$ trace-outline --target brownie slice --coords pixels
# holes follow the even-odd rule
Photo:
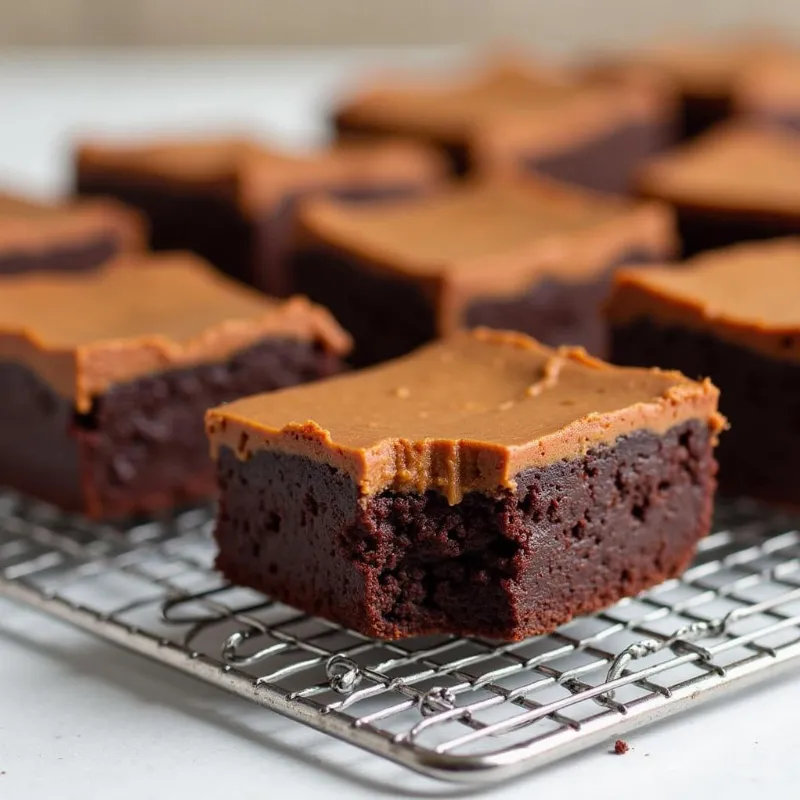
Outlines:
[[[294,390],[247,398],[207,413],[207,427],[217,464],[222,499],[215,534],[219,549],[217,566],[228,579],[369,635],[389,639],[437,632],[515,640],[549,631],[579,614],[595,611],[680,573],[690,562],[698,540],[709,531],[716,467],[712,451],[722,420],[716,412],[717,390],[709,383],[693,383],[677,373],[614,368],[575,349],[551,350],[520,334],[480,329],[461,333],[390,364]]]
[[[37,270],[58,271],[74,271],[94,268],[121,252],[143,249],[145,242],[144,221],[138,213],[113,200],[107,199],[47,203],[15,195],[0,193],[0,276]]]
[[[329,375],[341,369],[340,357],[348,350],[349,339],[324,310],[298,298],[283,302],[268,299],[217,275],[210,266],[189,255],[127,256],[89,273],[6,277],[0,286],[0,483],[67,509],[100,519],[152,512],[214,495],[214,474],[202,425],[205,409],[243,395],[270,390]]]
[[[472,179],[436,195],[372,207],[353,207],[320,198],[306,203],[299,215],[298,252],[291,271],[294,289],[329,308],[356,339],[355,364],[366,365],[402,355],[432,339],[462,327],[481,325],[522,330],[549,344],[578,344],[600,355],[605,350],[605,328],[600,309],[613,270],[624,262],[661,260],[676,249],[673,219],[666,207],[627,201],[541,180],[496,178],[489,180]]]
[[[672,105],[663,103],[663,95],[643,90],[641,86],[612,87],[581,80],[577,73],[547,68],[514,58],[495,61],[476,73],[437,80],[423,79],[390,80],[362,91],[345,100],[335,113],[334,123],[341,136],[371,138],[403,135],[437,147],[449,158],[454,173],[494,171],[533,172],[601,191],[627,193],[634,167],[672,141]]]
[[[157,250],[188,249],[204,257],[232,277],[275,295],[286,295],[283,273],[286,254],[291,248],[291,232],[297,200],[314,193],[331,194],[343,200],[367,203],[426,191],[437,185],[445,174],[444,165],[437,154],[412,143],[393,143],[340,145],[305,153],[282,152],[250,139],[190,139],[125,145],[110,143],[85,144],[78,149],[76,163],[78,193],[112,195],[142,210],[151,222],[153,247]]]
[[[768,239],[800,233],[800,137],[785,131],[743,122],[731,122],[716,128],[693,142],[655,159],[642,169],[637,185],[642,196],[670,203],[676,210],[685,255],[749,240]]]
[[[781,127],[793,132],[800,134],[800,51],[791,54],[779,53],[761,63],[741,79],[734,95],[734,103],[737,113],[757,121]]]
[[[779,54],[788,56],[796,51],[792,44],[774,35],[759,35],[749,31],[743,35],[723,36],[712,39],[699,38],[661,41],[627,54],[602,56],[584,73],[590,78],[601,78],[619,84],[651,85],[658,81],[670,85],[679,103],[679,138],[691,138],[700,134],[731,116],[736,108],[735,100],[740,83],[753,71]]]
[[[719,448],[721,488],[727,493],[798,507],[796,476],[800,466],[800,416],[797,403],[800,396],[800,307],[796,301],[800,290],[800,240],[790,239],[734,246],[691,259],[682,269],[624,270],[618,274],[609,308],[613,334],[612,359],[620,364],[655,365],[679,369],[689,375],[708,375],[722,391],[722,409],[733,425]]]

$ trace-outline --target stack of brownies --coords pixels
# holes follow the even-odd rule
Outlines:
[[[393,638],[444,631],[511,641],[543,632],[681,573],[710,527],[718,472],[724,492],[791,507],[800,373],[800,235],[800,52],[785,42],[753,39],[668,45],[558,68],[519,57],[494,58],[474,72],[441,77],[398,78],[360,89],[335,108],[335,143],[313,152],[284,152],[253,138],[190,138],[148,142],[94,141],[76,149],[76,197],[52,204],[0,195],[0,468],[0,484],[93,519],[124,520],[218,497],[218,567],[229,580],[376,637]]]

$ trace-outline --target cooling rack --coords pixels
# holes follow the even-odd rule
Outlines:
[[[439,636],[392,642],[375,641],[331,623],[301,614],[264,596],[226,583],[212,570],[211,508],[200,508],[124,529],[88,523],[0,490],[0,595],[31,605],[90,632],[369,751],[433,777],[465,783],[487,783],[525,772],[736,688],[762,680],[800,662],[800,534],[789,518],[765,517],[752,509],[725,506],[718,511],[717,532],[703,542],[694,565],[685,575],[598,614],[573,621],[550,635],[511,644],[482,639]]]

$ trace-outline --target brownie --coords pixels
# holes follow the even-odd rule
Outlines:
[[[741,115],[766,124],[775,125],[800,134],[800,52],[789,54],[777,54],[770,59],[766,59],[741,79],[734,95],[734,104],[736,112]]]
[[[189,254],[126,256],[94,271],[67,275],[53,273],[5,277],[0,286],[0,483],[93,519],[150,513],[210,496],[216,488],[203,427],[203,413],[211,406],[245,395],[312,380],[338,371],[350,340],[326,311],[300,298],[276,302],[220,276],[209,266]]]
[[[637,181],[641,196],[669,203],[675,208],[685,255],[690,256],[704,250],[727,246],[741,241],[767,239],[800,233],[800,137],[785,131],[744,122],[729,122],[716,128],[699,138],[655,159],[643,168]]]
[[[631,365],[655,365],[678,369],[689,375],[709,376],[721,390],[721,407],[733,426],[723,438],[719,451],[721,488],[727,493],[798,507],[795,479],[800,465],[800,310],[796,299],[800,293],[800,239],[789,239],[763,243],[743,244],[698,256],[680,269],[621,270],[608,309],[613,328],[613,361]]]
[[[187,139],[125,145],[118,143],[85,144],[78,149],[76,163],[78,193],[112,195],[142,210],[151,222],[153,247],[157,250],[191,250],[210,261],[229,276],[275,295],[286,295],[283,273],[285,256],[290,250],[294,209],[299,198],[319,191],[350,201],[366,203],[430,190],[445,176],[445,166],[437,154],[412,143],[349,144],[303,153],[282,152],[246,138],[232,139]]]
[[[0,193],[0,276],[37,270],[56,271],[72,271],[93,269],[119,253],[143,249],[146,237],[143,219],[138,213],[113,200],[101,198],[83,201],[43,202],[16,195]]]
[[[550,350],[522,334],[479,329],[456,334],[397,361],[311,386],[247,398],[208,412],[206,419],[222,492],[216,529],[217,565],[227,579],[371,636],[387,639],[444,632],[511,641],[546,632],[579,614],[593,612],[680,573],[690,562],[698,540],[709,531],[716,467],[712,449],[723,421],[716,412],[717,390],[709,383],[695,383],[676,373],[615,368],[574,349]]]
[[[364,366],[404,354],[436,337],[466,326],[482,325],[522,330],[549,344],[578,344],[602,355],[605,345],[605,327],[600,310],[613,269],[624,262],[661,260],[675,249],[676,241],[672,216],[666,207],[628,201],[542,180],[497,177],[490,179],[470,179],[435,195],[371,207],[352,207],[325,198],[308,201],[300,211],[297,253],[292,266],[293,289],[330,308],[355,339],[354,363]]]
[[[692,138],[731,116],[735,109],[734,99],[740,82],[763,63],[773,58],[778,53],[793,53],[793,46],[777,36],[749,31],[744,35],[721,36],[715,39],[685,38],[656,42],[646,47],[624,55],[609,55],[600,58],[586,71],[587,77],[598,77],[615,82],[619,85],[653,85],[657,80],[670,85],[679,105],[678,134],[680,138]]]
[[[454,76],[447,80],[405,79],[389,80],[355,93],[336,110],[333,122],[341,136],[371,138],[401,135],[438,147],[449,159],[454,173],[505,171],[541,174],[597,190],[626,194],[634,167],[671,141],[672,113],[659,96],[636,86],[613,87],[580,80],[577,74],[512,59],[491,63],[479,72]]]

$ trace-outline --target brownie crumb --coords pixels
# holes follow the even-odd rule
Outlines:
[[[624,755],[629,751],[630,747],[626,741],[619,739],[615,741],[614,749],[614,753],[618,755]]]

